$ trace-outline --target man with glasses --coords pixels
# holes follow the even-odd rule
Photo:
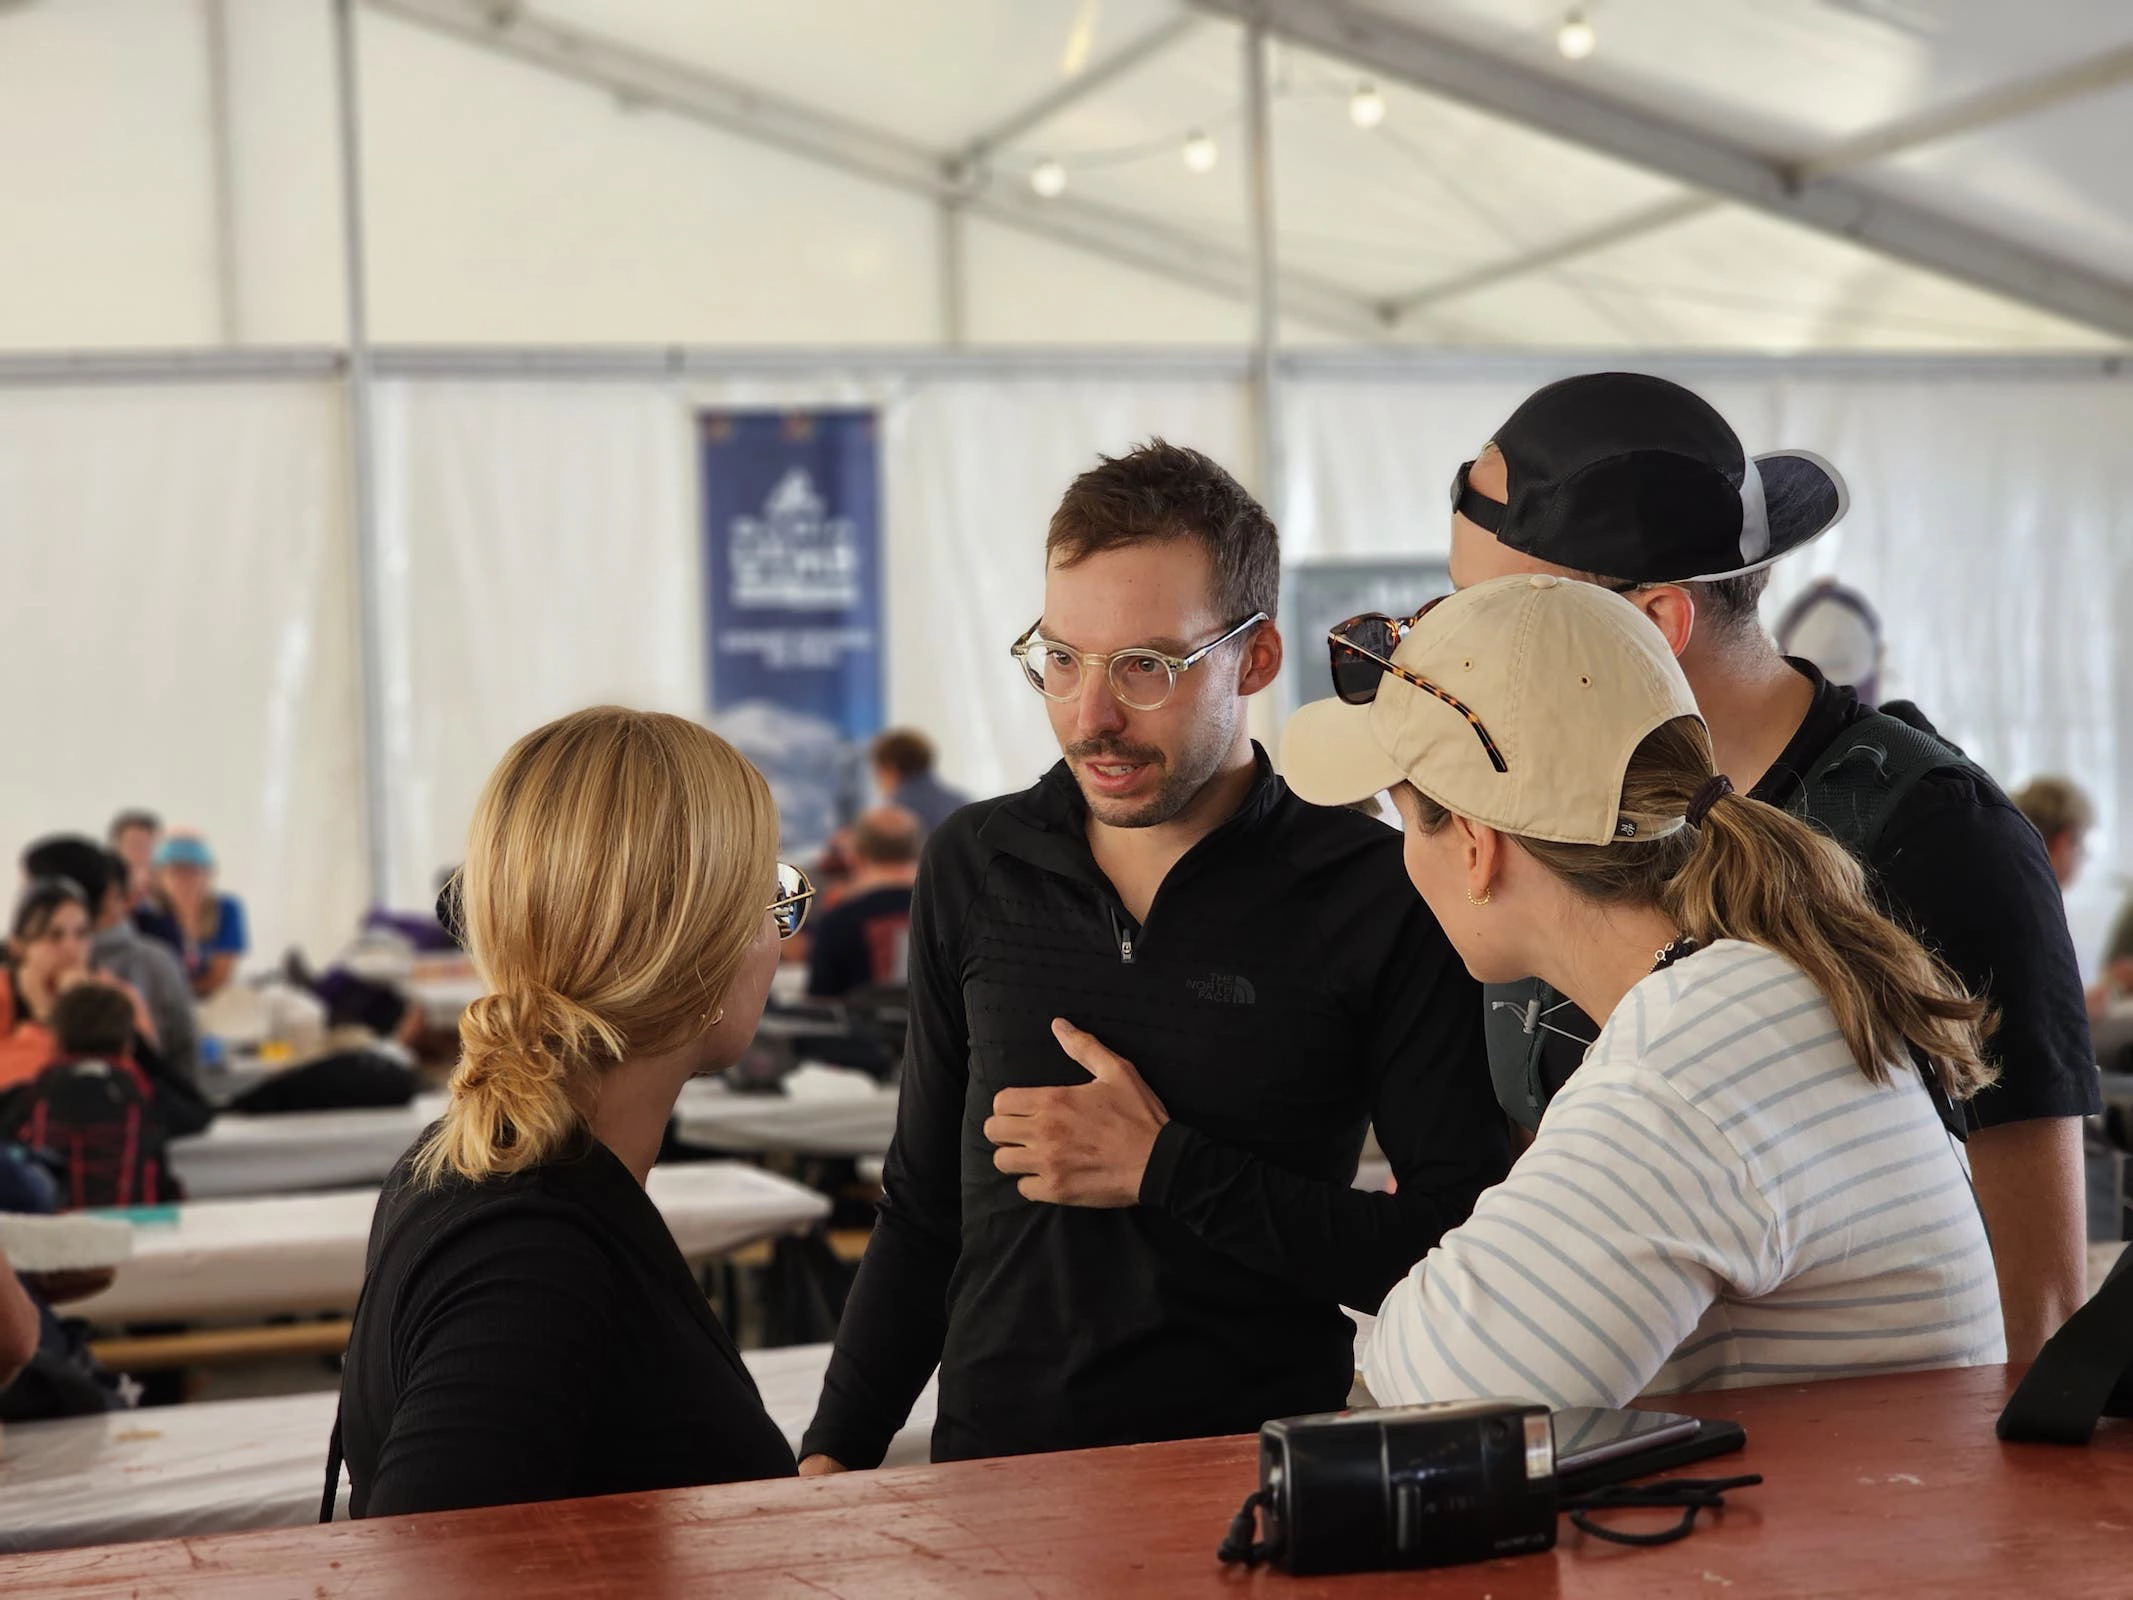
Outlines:
[[[1274,683],[1281,663],[1278,539],[1264,510],[1205,455],[1154,441],[1077,478],[1051,520],[1042,617],[1014,641],[1015,664],[1042,698],[1065,759],[1030,791],[960,810],[928,842],[910,933],[911,1034],[879,1220],[841,1324],[822,1403],[801,1449],[805,1473],[876,1465],[936,1362],[941,1367],[936,1460],[1250,1431],[1267,1418],[1340,1406],[1352,1382],[1352,1329],[1340,1306],[1369,1309],[1507,1167],[1507,1135],[1487,1083],[1478,991],[1404,878],[1399,836],[1367,817],[1305,805],[1286,789],[1246,730],[1246,700]],[[1398,1180],[1396,1194],[1351,1188],[1366,1124],[1373,1123]],[[1156,1070],[1075,1065],[1083,1031]]]
[[[1549,572],[1607,585],[1644,611],[1675,652],[1709,726],[1719,768],[1741,792],[1810,817],[1863,859],[1882,904],[1923,939],[1999,1017],[1985,1053],[2001,1077],[1964,1106],[1974,1185],[1993,1245],[2011,1363],[2027,1361],[2085,1297],[2082,1117],[2100,1111],[2100,1092],[2079,974],[2056,882],[2040,841],[1993,779],[1900,702],[1877,711],[1803,661],[1781,656],[1757,614],[1771,564],[1821,536],[1848,508],[1844,481],[1822,460],[1800,450],[1748,458],[1732,428],[1696,394],[1653,376],[1603,372],[1547,385],[1524,403],[1453,482],[1451,577],[1460,588],[1516,572]],[[1551,991],[1490,992],[1490,1052],[1505,1110],[1528,1127],[1581,1059],[1596,1029]]]

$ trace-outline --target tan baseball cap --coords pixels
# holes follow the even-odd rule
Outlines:
[[[1685,825],[1682,817],[1623,816],[1618,807],[1630,755],[1651,731],[1676,718],[1699,714],[1689,686],[1657,627],[1626,599],[1596,585],[1536,573],[1495,579],[1444,598],[1405,634],[1391,660],[1465,709],[1388,671],[1368,706],[1325,700],[1304,707],[1289,720],[1282,744],[1280,770],[1300,797],[1320,805],[1349,805],[1405,779],[1451,812],[1515,835],[1562,843],[1599,844],[1663,836]]]

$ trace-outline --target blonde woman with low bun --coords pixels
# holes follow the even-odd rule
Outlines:
[[[682,1085],[735,1062],[755,1032],[783,938],[798,929],[812,888],[776,861],[777,817],[765,779],[723,740],[683,718],[600,707],[560,719],[520,739],[491,776],[475,809],[461,885],[466,944],[488,991],[467,1008],[447,1113],[399,1163],[380,1200],[343,1380],[341,1425],[357,1517],[511,1503],[787,1475],[794,1459],[643,1187]]]

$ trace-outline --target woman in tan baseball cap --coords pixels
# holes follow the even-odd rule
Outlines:
[[[1984,1011],[1922,947],[1872,906],[1853,858],[1789,814],[1736,794],[1719,774],[1689,687],[1661,637],[1631,604],[1600,587],[1546,576],[1513,576],[1460,591],[1405,622],[1362,618],[1333,631],[1337,699],[1299,711],[1284,737],[1283,774],[1304,799],[1337,805],[1389,788],[1406,824],[1408,872],[1474,975],[1487,983],[1539,976],[1606,1026],[1512,1173],[1388,1295],[1365,1348],[1364,1375],[1380,1402],[1522,1392],[1554,1404],[1618,1404],[1640,1394],[2003,1360],[2005,1346],[1989,1247],[1942,1109],[1990,1081],[1977,1049]]]

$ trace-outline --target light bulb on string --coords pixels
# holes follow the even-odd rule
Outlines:
[[[1573,8],[1566,15],[1557,34],[1557,46],[1560,54],[1567,60],[1580,61],[1592,55],[1597,46],[1596,30],[1581,8]]]
[[[1031,171],[1029,181],[1032,189],[1038,196],[1047,199],[1057,198],[1065,191],[1068,181],[1066,169],[1058,160],[1048,158],[1039,162]]]
[[[1186,138],[1182,150],[1182,159],[1188,170],[1196,174],[1204,174],[1212,170],[1217,163],[1219,151],[1215,140],[1203,131],[1195,131]]]
[[[1387,107],[1384,98],[1371,82],[1365,81],[1356,88],[1349,102],[1349,115],[1354,126],[1364,130],[1376,128],[1386,119]]]

